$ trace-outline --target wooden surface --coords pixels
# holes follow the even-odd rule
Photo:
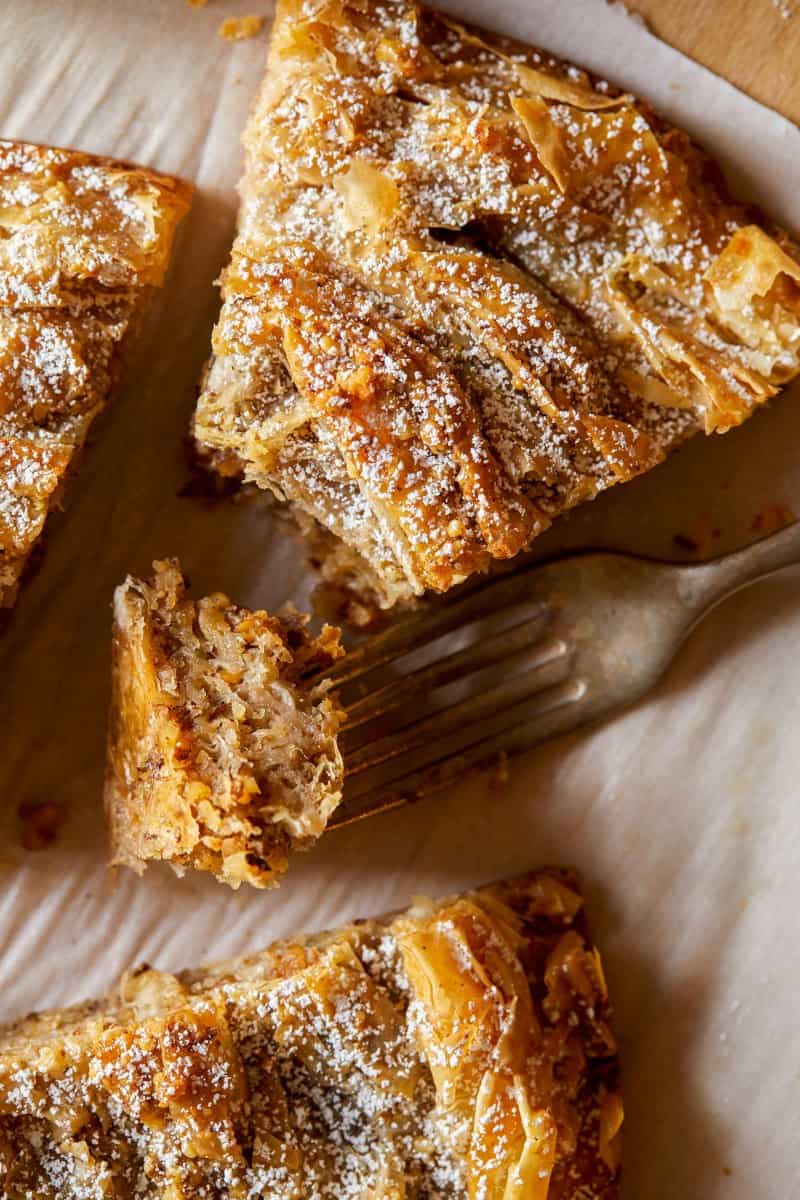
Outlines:
[[[750,95],[800,124],[800,0],[627,0],[627,7],[644,18],[652,32],[722,76]]]

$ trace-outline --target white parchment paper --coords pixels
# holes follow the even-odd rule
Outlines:
[[[798,960],[800,751],[800,573],[791,570],[740,595],[710,617],[685,646],[663,683],[647,702],[590,733],[562,739],[517,762],[504,790],[478,779],[448,795],[332,835],[294,865],[278,893],[233,893],[205,878],[177,879],[165,869],[107,879],[101,805],[111,591],[129,570],[145,572],[154,556],[179,554],[198,592],[222,588],[245,603],[303,602],[310,582],[300,553],[257,504],[212,504],[181,494],[188,477],[182,446],[217,304],[212,283],[226,256],[233,230],[240,130],[263,66],[267,34],[233,45],[215,37],[222,17],[266,9],[262,0],[213,0],[198,10],[176,0],[0,0],[0,133],[133,158],[191,178],[199,191],[178,243],[174,268],[122,392],[95,436],[64,515],[51,522],[45,563],[27,586],[0,646],[0,1019],[100,992],[130,963],[146,959],[166,970],[256,947],[276,936],[402,905],[412,893],[452,890],[548,861],[575,864],[583,871],[617,1009],[627,1092],[625,1195],[631,1200],[738,1200],[800,1196]],[[616,6],[593,0],[455,0],[447,8],[561,52],[641,93],[715,151],[745,190],[797,232],[800,225],[800,131],[657,41]],[[721,551],[751,539],[753,516],[770,503],[800,508],[800,392],[795,388],[733,435],[695,443],[647,477],[573,515],[542,539],[541,550],[606,543],[653,554],[678,555],[674,535],[698,536],[707,550]],[[18,804],[51,800],[66,806],[67,820],[52,848],[32,855],[19,849]]]

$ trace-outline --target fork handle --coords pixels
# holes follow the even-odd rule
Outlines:
[[[709,610],[740,589],[787,566],[800,565],[800,521],[796,521],[779,531],[744,548],[705,563],[683,568],[680,589],[682,602],[694,615],[694,621],[700,620]]]

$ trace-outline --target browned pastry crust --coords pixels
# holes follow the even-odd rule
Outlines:
[[[576,880],[570,873],[547,870],[439,902],[419,901],[402,915],[357,923],[328,934],[275,944],[261,954],[176,977],[145,968],[123,978],[117,995],[102,1002],[34,1016],[0,1033],[0,1186],[8,1200],[88,1200],[92,1198],[196,1200],[614,1200],[618,1193],[622,1108],[607,993],[599,954],[589,941]]]
[[[539,50],[474,29],[406,0],[279,0],[266,79],[245,134],[247,157],[238,234],[222,284],[224,302],[193,427],[200,452],[221,471],[255,481],[321,524],[350,548],[338,565],[389,604],[429,588],[443,591],[496,559],[513,556],[565,509],[649,468],[694,431],[724,431],[738,424],[800,370],[800,254],[793,242],[729,199],[717,168],[687,138],[634,98]]]
[[[149,860],[164,860],[180,871],[187,867],[207,871],[236,888],[244,881],[259,887],[276,886],[287,867],[290,849],[307,848],[316,840],[341,798],[343,771],[336,735],[343,715],[322,684],[307,681],[341,654],[337,631],[327,626],[316,640],[305,631],[305,618],[289,613],[281,618],[239,607],[220,592],[197,601],[189,600],[177,561],[155,563],[155,576],[148,582],[129,577],[115,592],[114,604],[112,697],[105,796],[114,864],[125,864],[141,872]]]
[[[122,161],[20,142],[0,141],[0,608],[14,603],[21,573],[96,415],[104,407],[119,371],[121,351],[151,291],[162,283],[176,226],[189,207],[191,187],[177,180]]]

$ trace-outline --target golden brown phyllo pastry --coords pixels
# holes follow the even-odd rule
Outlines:
[[[337,631],[327,625],[316,640],[307,633],[304,618],[289,612],[281,618],[239,607],[220,592],[193,602],[188,596],[176,561],[155,563],[155,576],[148,582],[130,577],[116,590],[114,602],[112,697],[105,796],[114,864],[125,864],[141,872],[150,860],[164,860],[180,871],[187,867],[207,871],[236,888],[244,881],[262,888],[276,885],[287,867],[290,848],[308,848],[321,833],[341,798],[343,771],[336,735],[343,715],[322,684],[307,681],[341,655]]]
[[[162,283],[176,226],[188,208],[191,188],[175,179],[117,160],[19,142],[0,141],[0,608],[14,603],[20,575],[96,415],[104,406],[119,373],[121,352],[151,292]]]
[[[702,152],[633,97],[539,50],[480,31],[405,0],[374,4],[337,0],[279,0],[266,79],[245,135],[247,157],[238,235],[221,284],[224,302],[193,427],[200,452],[221,472],[256,482],[290,503],[302,526],[324,528],[332,548],[327,570],[375,594],[383,606],[428,589],[444,590],[497,559],[515,555],[564,510],[655,465],[692,432],[728,431],[796,374],[800,365],[800,253],[788,237],[730,200],[719,172]]]
[[[576,881],[570,873],[547,870],[437,903],[420,901],[400,916],[359,922],[331,933],[276,944],[260,954],[175,977],[145,967],[124,977],[116,995],[98,1004],[33,1016],[0,1033],[0,1188],[10,1200],[96,1197],[296,1200],[613,1200],[618,1191],[622,1110],[607,992],[599,955],[589,941]]]

